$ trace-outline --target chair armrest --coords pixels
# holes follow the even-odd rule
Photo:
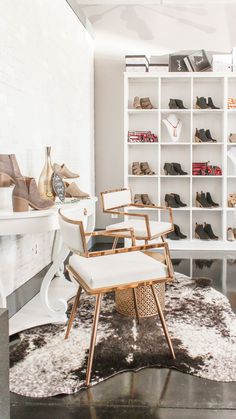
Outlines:
[[[133,203],[128,206],[131,206],[139,208],[154,208],[160,210],[164,210],[169,212],[170,222],[173,226],[173,209],[171,207],[167,207],[155,205],[136,204]]]
[[[121,248],[115,249],[111,249],[103,251],[99,251],[91,252],[88,253],[88,257],[95,257],[109,255],[120,253],[123,253],[137,251],[143,251],[145,250],[159,248],[163,248],[167,250],[168,251],[169,249],[168,244],[165,242],[161,242],[159,243],[151,244],[134,246]]]
[[[114,234],[121,232],[130,232],[130,236],[132,240],[132,245],[136,245],[136,241],[134,231],[135,230],[131,227],[132,228],[126,228],[107,230],[103,230],[94,232],[87,232],[86,231],[85,236],[105,236],[109,236],[113,237]]]
[[[147,214],[137,213],[132,213],[132,214],[128,212],[124,211],[120,211],[112,209],[113,210],[106,210],[105,212],[112,214],[122,215],[126,215],[131,217],[142,217],[144,220],[146,225],[147,235],[149,239],[151,236],[151,231],[149,221],[149,216]],[[127,207],[129,206],[131,205],[127,205]]]

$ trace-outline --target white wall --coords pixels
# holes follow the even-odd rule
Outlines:
[[[52,160],[61,164],[65,162],[72,170],[80,173],[79,186],[90,193],[94,193],[94,152],[93,101],[94,97],[93,40],[65,0],[1,0],[0,5],[0,127],[0,153],[15,153],[23,174],[38,178],[44,162],[44,150],[46,145],[52,145]],[[8,294],[43,268],[51,259],[52,236],[34,235],[33,236],[12,238],[8,237],[0,238],[0,278],[5,282]],[[35,243],[39,243],[37,256],[29,258],[35,248]],[[2,263],[7,248],[7,266]]]
[[[214,4],[206,6],[198,6],[190,5],[185,7],[159,6],[152,5],[148,6],[84,6],[83,10],[87,15],[93,25],[95,40],[95,116],[96,150],[96,194],[98,195],[104,190],[123,186],[123,82],[124,54],[138,54],[143,53],[157,55],[166,54],[181,50],[203,49],[207,50],[228,52],[236,43],[236,28],[235,23],[236,5],[224,5]],[[105,224],[111,222],[110,217],[106,216],[99,210],[97,214],[97,227],[103,228]]]

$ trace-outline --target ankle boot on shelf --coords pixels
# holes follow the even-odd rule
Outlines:
[[[207,200],[204,192],[198,193],[197,191],[196,196],[196,207],[210,208],[211,206],[211,205]]]
[[[195,232],[195,238],[203,240],[210,240],[210,237],[209,236],[204,229],[202,224],[200,224],[196,223]]]
[[[72,179],[81,177],[80,176],[80,175],[71,171],[67,168],[65,164],[60,165],[56,163],[54,163],[53,166],[53,171],[58,174],[61,178],[68,179]]]
[[[180,238],[177,234],[176,231],[173,231],[167,234],[167,238],[171,240],[180,240]]]
[[[180,207],[185,207],[188,205],[186,204],[185,204],[181,201],[180,196],[180,195],[173,193],[170,194],[174,197],[174,198],[176,202],[179,206]]]
[[[77,198],[81,199],[85,198],[89,198],[90,196],[89,194],[83,191],[79,188],[75,182],[70,183],[66,182],[65,183],[65,197],[72,198]]]
[[[169,194],[166,194],[165,197],[165,202],[167,207],[175,208],[179,208],[180,206],[176,201],[173,195]]]
[[[170,99],[169,104],[169,109],[178,109],[178,106],[175,99]]]
[[[45,210],[50,208],[54,205],[53,201],[49,199],[45,199],[41,198],[36,182],[34,178],[26,177],[20,177],[15,179],[15,186],[12,194],[13,210],[14,212],[29,211],[29,206],[37,210]]]
[[[15,179],[18,178],[22,177],[16,158],[15,154],[9,154],[11,155],[5,154],[0,154],[0,187],[10,187],[10,186],[15,184]]]
[[[219,204],[214,202],[212,199],[210,192],[207,192],[206,194],[206,198],[207,202],[211,205],[209,206],[218,207],[219,205]]]
[[[211,141],[213,142],[217,142],[217,140],[212,138],[211,134],[209,129],[208,128],[205,132],[206,137]]]
[[[208,101],[207,104],[209,108],[214,109],[220,109],[220,108],[215,106],[213,102],[211,97],[208,97]]]
[[[211,224],[207,224],[205,221],[204,225],[204,229],[205,233],[207,233],[211,240],[218,240],[219,237],[214,234],[212,229]]]
[[[236,194],[229,194],[228,199],[228,207],[236,207]]]
[[[142,195],[140,194],[135,194],[134,197],[134,204],[143,204],[142,199]]]
[[[182,233],[179,226],[175,224],[174,225],[174,229],[175,233],[179,236],[180,239],[184,239],[188,237]]]
[[[136,176],[143,175],[143,173],[141,169],[140,164],[139,162],[133,162],[132,165],[132,175],[138,175]]]
[[[206,99],[204,97],[200,97],[200,99],[197,95],[196,105],[194,106],[198,109],[209,109],[208,105],[207,104]]]
[[[133,108],[136,109],[141,109],[140,98],[137,96],[135,96],[133,102]]]
[[[181,167],[181,164],[173,162],[172,163],[172,164],[176,172],[180,175],[187,175],[187,172],[183,171]]]
[[[147,98],[140,98],[140,104],[142,109],[155,109],[151,102],[149,97],[145,97]]]
[[[230,241],[234,241],[235,239],[234,233],[232,228],[228,228],[227,231],[227,240]]]
[[[145,205],[152,206],[154,205],[150,199],[148,195],[149,194],[142,194],[141,197],[142,203]]]
[[[141,162],[140,164],[141,172],[142,170],[143,174],[148,175],[155,175],[155,172],[150,169],[148,162]]]
[[[171,163],[165,163],[163,168],[164,170],[165,175],[169,175],[176,176],[178,175],[178,173],[174,168],[173,164]]]
[[[181,109],[187,109],[185,106],[184,108],[183,101],[179,99],[175,99],[175,101],[177,105],[178,108]]]
[[[196,127],[195,138],[195,142],[199,143],[202,142],[210,142],[213,141],[209,139],[206,135],[206,133],[204,129],[200,129],[199,131]]]

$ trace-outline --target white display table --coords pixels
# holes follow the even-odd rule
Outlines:
[[[93,198],[85,199],[69,204],[56,204],[54,208],[47,210],[39,211],[31,210],[33,211],[14,213],[11,211],[0,211],[0,236],[7,235],[41,233],[51,231],[55,231],[55,237],[52,252],[52,263],[43,280],[41,286],[40,295],[43,311],[47,316],[49,321],[58,322],[62,322],[66,321],[67,300],[75,294],[75,286],[64,278],[63,274],[64,268],[63,263],[69,254],[69,250],[62,242],[60,234],[58,218],[58,209],[62,207],[67,208],[74,207],[72,208],[84,209],[88,217],[86,231],[93,231],[95,224],[95,204],[98,198],[94,197]],[[68,291],[57,297],[50,295],[49,289],[52,280],[55,276],[59,276],[64,285],[65,283]],[[0,279],[0,307],[6,307],[6,297],[3,284],[3,279]]]

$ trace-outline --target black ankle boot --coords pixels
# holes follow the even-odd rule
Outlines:
[[[211,141],[213,142],[217,142],[217,140],[212,138],[211,134],[209,129],[208,128],[205,132],[206,137]]]
[[[197,224],[196,222],[195,233],[195,238],[197,238],[203,240],[210,240],[210,238],[206,231],[204,229],[202,224]]]
[[[210,206],[218,207],[219,205],[219,204],[214,202],[212,199],[210,192],[207,192],[206,194],[206,198],[207,202],[211,205]]]
[[[195,138],[195,142],[211,142],[211,141],[206,135],[206,133],[204,129],[200,129],[199,131],[196,127]]]
[[[181,164],[177,163],[175,163],[173,162],[172,164],[174,168],[174,169],[177,173],[178,174],[183,175],[187,175],[187,172],[184,172],[181,167]]]
[[[166,194],[165,197],[166,206],[174,208],[179,208],[180,206],[176,201],[174,197],[172,197],[174,196],[170,194]]]
[[[177,232],[173,231],[167,234],[167,238],[171,240],[180,240],[180,237],[175,233]]]
[[[214,234],[212,229],[211,224],[204,223],[204,229],[205,233],[207,233],[210,238],[210,239],[215,240],[217,240],[219,237]]]
[[[185,106],[184,108],[183,101],[179,99],[175,99],[175,101],[177,105],[178,108],[181,109],[187,109]]]
[[[213,102],[211,97],[208,97],[208,101],[207,104],[209,108],[214,109],[220,109],[220,108],[215,106]]]
[[[174,225],[174,230],[177,235],[177,237],[178,235],[180,239],[184,239],[188,237],[187,236],[183,234],[180,230],[179,226],[175,224]]]
[[[175,99],[170,99],[169,104],[169,109],[178,109],[178,106]]]
[[[207,104],[206,99],[204,97],[200,97],[200,99],[197,95],[196,108],[201,109],[207,109],[209,108]]]
[[[177,175],[179,174],[175,169],[173,165],[173,163],[165,163],[164,166],[164,171],[166,175]]]
[[[188,205],[186,204],[185,204],[181,201],[180,196],[180,195],[173,193],[171,193],[171,194],[174,198],[179,207],[185,207]]]
[[[197,191],[196,196],[196,207],[202,207],[204,208],[211,207],[211,205],[207,200],[205,194],[206,193],[201,192],[200,195]]]

